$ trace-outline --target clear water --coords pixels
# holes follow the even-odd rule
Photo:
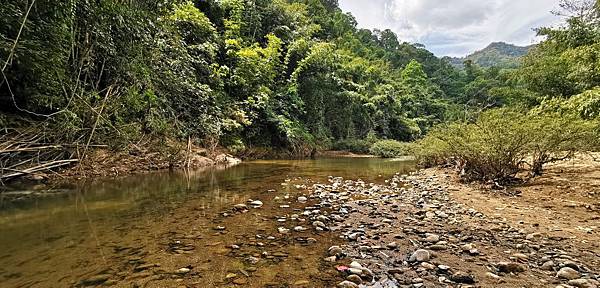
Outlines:
[[[56,196],[17,202],[0,201],[0,287],[62,287],[85,286],[83,280],[101,276],[110,279],[103,283],[119,287],[231,287],[236,278],[239,287],[279,287],[292,286],[321,287],[329,285],[335,276],[323,272],[321,259],[328,245],[336,243],[336,234],[331,232],[318,234],[309,231],[286,237],[277,234],[277,226],[295,226],[291,223],[276,223],[275,217],[298,213],[302,207],[294,200],[300,191],[294,185],[310,185],[333,176],[376,182],[382,181],[397,173],[406,173],[414,169],[414,162],[389,160],[374,158],[334,158],[330,159],[304,160],[253,161],[225,169],[212,168],[207,170],[190,172],[166,172],[89,182],[71,183],[68,192]],[[244,203],[249,199],[259,199],[265,203],[264,208],[251,210],[247,213],[223,217],[235,204]],[[298,237],[313,237],[319,241],[315,244],[308,244],[298,241]],[[192,271],[182,276],[173,272],[182,267],[189,267]],[[254,265],[243,260],[253,255],[262,260]],[[286,257],[264,257],[264,253],[284,253]],[[284,210],[278,206],[287,204],[293,206]],[[218,226],[227,227],[223,232],[214,229]],[[231,244],[239,245],[240,249],[230,249]],[[267,240],[267,236],[275,236],[276,240]],[[289,200],[284,199],[285,194],[291,196]],[[139,269],[148,264],[151,268]]]

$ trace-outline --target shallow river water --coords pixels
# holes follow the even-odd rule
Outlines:
[[[81,183],[72,183],[66,192],[54,196],[18,202],[3,201],[0,194],[0,287],[78,287],[102,285],[120,287],[326,287],[335,282],[335,276],[324,272],[321,260],[328,246],[340,242],[335,232],[318,232],[311,230],[286,236],[278,235],[277,226],[292,228],[295,224],[275,221],[279,218],[300,212],[303,206],[295,200],[301,191],[295,186],[327,181],[327,176],[338,176],[348,179],[360,179],[371,182],[382,182],[396,173],[406,173],[415,169],[411,161],[388,160],[375,158],[330,158],[332,159],[259,161],[248,162],[226,169],[212,168],[207,170],[190,172],[166,172]],[[251,209],[246,213],[235,213],[232,208],[237,204],[246,203],[250,199],[263,201],[264,206],[259,209]]]

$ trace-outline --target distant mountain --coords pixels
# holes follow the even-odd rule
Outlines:
[[[503,68],[514,68],[519,66],[519,59],[528,53],[528,52],[534,45],[522,47],[502,42],[494,42],[485,48],[462,58],[448,57],[447,58],[454,66],[462,68],[464,61],[470,60],[482,67],[488,67],[497,66]]]

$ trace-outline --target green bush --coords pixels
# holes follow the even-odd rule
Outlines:
[[[386,158],[391,158],[410,155],[411,154],[411,144],[397,141],[393,140],[382,140],[375,143],[370,149],[370,154],[381,157]]]
[[[497,183],[507,183],[514,180],[516,176],[522,169],[526,169],[531,177],[541,175],[545,164],[568,158],[581,151],[588,151],[594,148],[597,136],[596,130],[597,126],[596,122],[586,121],[576,118],[554,115],[535,115],[501,109],[495,109],[481,114],[475,123],[458,123],[441,126],[434,129],[423,139],[416,143],[415,153],[420,163],[429,166],[447,164],[454,165],[467,180],[495,181]]]
[[[358,153],[365,154],[369,153],[369,150],[372,144],[370,141],[361,139],[347,139],[343,140],[340,140],[333,144],[332,149],[342,151],[346,151],[354,153]]]

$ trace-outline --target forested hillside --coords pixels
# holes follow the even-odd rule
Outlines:
[[[534,45],[522,47],[502,42],[493,42],[485,48],[468,55],[468,56],[460,58],[450,58],[451,63],[456,67],[461,68],[464,62],[468,60],[484,68],[494,67],[511,68],[517,68],[520,64],[521,57],[525,56]]]
[[[212,149],[219,146],[237,154],[256,147],[274,148],[303,157],[319,149],[345,149],[365,151],[378,139],[409,141],[422,138],[433,125],[459,120],[471,121],[484,110],[504,106],[531,109],[542,102],[557,105],[570,99],[580,99],[592,108],[591,98],[597,98],[600,76],[598,67],[599,49],[598,13],[593,0],[567,1],[564,10],[569,14],[567,26],[559,28],[541,28],[538,33],[548,38],[526,55],[519,69],[481,68],[470,60],[459,71],[446,59],[439,59],[420,45],[403,42],[391,30],[359,30],[354,16],[341,12],[336,0],[291,0],[125,1],[39,1],[10,1],[0,6],[0,55],[3,79],[0,83],[0,125],[6,134],[34,128],[37,143],[64,143],[73,146],[108,145],[114,149],[123,149],[143,139],[154,139],[190,142]]]
[[[404,42],[389,30],[377,31],[357,29],[355,19],[338,8],[337,1],[325,0],[277,1],[251,1],[237,0],[215,1],[76,1],[60,2],[39,0],[34,2],[10,1],[1,7],[0,32],[0,51],[4,77],[0,91],[1,127],[15,128],[26,123],[43,121],[48,141],[108,143],[113,146],[122,146],[145,135],[193,140],[205,146],[221,145],[234,151],[256,146],[280,147],[301,155],[316,147],[326,148],[341,140],[370,137],[412,140],[422,136],[428,128],[447,119],[449,107],[462,92],[463,83],[469,79],[422,47]]]

